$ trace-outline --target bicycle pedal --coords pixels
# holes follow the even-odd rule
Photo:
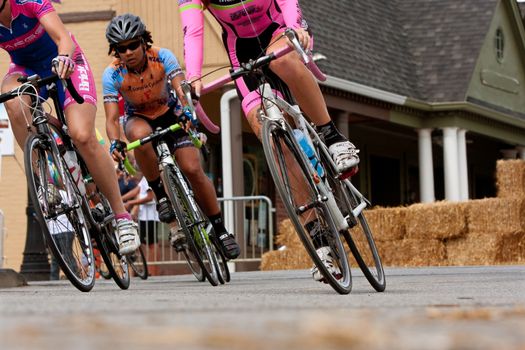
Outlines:
[[[350,178],[356,174],[357,174],[358,170],[358,166],[356,166],[352,168],[345,172],[340,174],[338,177],[339,180],[345,180],[349,178]]]

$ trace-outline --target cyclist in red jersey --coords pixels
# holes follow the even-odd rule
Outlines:
[[[223,29],[223,42],[233,68],[260,56],[267,47],[267,52],[276,51],[288,44],[287,40],[278,40],[268,48],[288,27],[294,29],[303,48],[311,48],[312,42],[308,29],[297,0],[178,0],[184,35],[184,53],[188,79],[192,80],[197,95],[203,86],[200,80],[203,57],[204,10],[208,9]],[[287,85],[301,108],[317,127],[318,131],[322,134],[342,178],[349,177],[356,173],[359,160],[358,154],[359,150],[339,132],[330,117],[320,89],[314,77],[302,62],[296,51],[271,62],[268,74],[270,83],[281,80]],[[257,90],[258,81],[246,75],[235,80],[237,91],[242,103],[243,110],[255,134],[261,139],[261,124],[257,112],[260,107],[260,97]],[[315,239],[318,254],[332,273],[337,274],[330,251],[326,245],[323,232],[318,232],[316,223],[312,221],[310,234],[320,239]],[[311,271],[315,280],[321,280],[322,276],[315,266]]]
[[[84,99],[86,103],[79,105],[73,100],[68,92],[64,93],[61,82],[58,82],[60,104],[64,110],[70,135],[86,163],[97,185],[107,198],[116,216],[121,254],[131,254],[140,244],[137,229],[130,216],[123,206],[112,161],[97,140],[95,129],[96,103],[95,83],[88,62],[72,34],[68,32],[49,0],[3,0],[0,4],[0,47],[9,53],[11,60],[9,68],[1,83],[2,92],[10,91],[21,84],[16,80],[21,76],[29,76],[35,74],[45,77],[50,76],[55,69],[51,61],[59,61],[56,73],[62,78],[70,78],[77,91]],[[28,96],[21,97],[25,102],[21,104],[18,98],[5,103],[8,114],[16,140],[22,149],[28,134],[27,124],[30,120],[30,112],[27,106],[31,104]],[[42,98],[47,98],[47,91],[43,88],[39,93]]]

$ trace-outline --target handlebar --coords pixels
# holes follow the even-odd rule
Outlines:
[[[174,132],[182,129],[180,124],[176,123],[164,129],[158,129],[154,131],[149,135],[143,138],[134,141],[127,144],[126,149],[127,151],[131,151],[143,145],[153,141],[160,138],[166,134],[170,132]],[[199,133],[194,130],[190,129],[187,133],[195,147],[202,149],[204,153],[204,157],[208,156],[207,152],[209,152],[207,148],[204,145],[199,136]],[[123,164],[126,171],[131,175],[137,174],[135,169],[127,157],[126,157]]]
[[[319,68],[312,58],[310,53],[303,49],[299,42],[296,34],[293,29],[287,28],[283,34],[288,38],[292,45],[285,47],[261,57],[255,60],[251,60],[238,68],[230,70],[230,73],[202,87],[201,94],[204,95],[234,80],[239,77],[250,73],[259,68],[269,64],[270,62],[283,56],[294,50],[299,54],[304,63],[316,78],[320,81],[326,81],[326,76]],[[209,120],[207,115],[198,103],[195,109],[199,120]],[[202,122],[210,132],[212,132],[208,126]],[[219,129],[213,122],[212,125],[218,130]]]
[[[7,101],[17,97],[21,94],[27,94],[28,86],[32,86],[39,89],[60,79],[57,74],[53,74],[45,78],[41,78],[37,74],[27,77],[23,76],[17,79],[23,84],[7,92],[0,95],[0,103],[3,103]],[[63,80],[61,80],[75,101],[79,104],[85,103],[83,97],[79,95],[72,83],[70,78]]]

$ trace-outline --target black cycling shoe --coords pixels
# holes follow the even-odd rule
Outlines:
[[[229,259],[233,259],[237,258],[240,254],[240,247],[235,240],[234,235],[227,232],[222,232],[218,237],[214,237],[216,240],[221,250],[225,257]]]
[[[170,201],[167,197],[164,197],[159,200],[156,206],[157,212],[158,210],[159,220],[162,222],[166,223],[170,223],[176,219],[175,214]]]

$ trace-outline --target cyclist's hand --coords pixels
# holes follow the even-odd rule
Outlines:
[[[195,80],[192,84],[192,96],[195,95],[194,101],[194,105],[196,105],[201,94],[202,88],[202,82],[199,78],[198,80]]]
[[[114,160],[118,162],[124,161],[124,160],[126,156],[126,142],[119,140],[112,140],[110,146],[109,152],[113,159]]]
[[[57,74],[61,79],[65,79],[69,78],[74,71],[75,67],[75,62],[67,55],[59,55],[52,59],[52,68],[53,72]]]
[[[310,36],[308,32],[302,28],[296,28],[295,31],[300,44],[301,44],[301,47],[306,50],[310,48]]]
[[[193,128],[197,127],[197,123],[198,124],[196,120],[193,120],[193,116],[189,108],[190,107],[185,106],[183,109],[183,113],[179,116],[179,122],[182,128],[187,132],[192,128]]]

